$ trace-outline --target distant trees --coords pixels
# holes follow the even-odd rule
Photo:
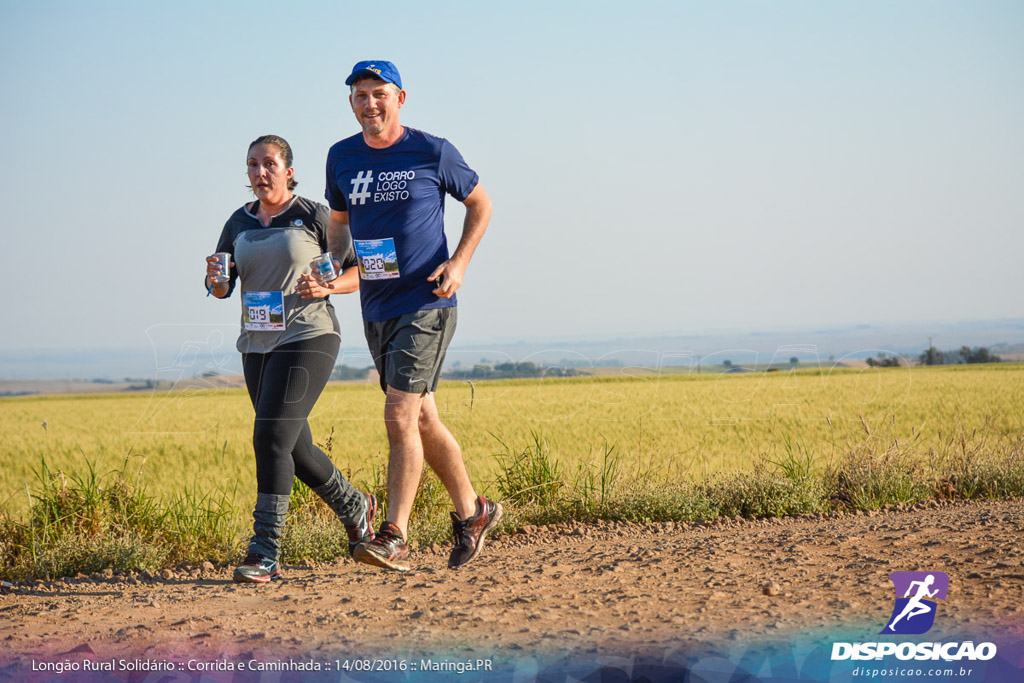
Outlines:
[[[573,377],[585,374],[576,369],[559,366],[551,366],[547,367],[530,362],[513,363],[509,362],[492,365],[476,364],[470,369],[454,368],[444,373],[444,377],[448,379],[499,379],[522,378],[555,377]]]
[[[990,353],[986,347],[976,347],[972,349],[966,345],[961,347],[959,354],[963,358],[963,362],[968,364],[977,363],[1001,362],[1000,357]]]
[[[943,364],[943,353],[933,346],[930,346],[926,351],[919,356],[919,361],[921,365],[938,365]]]
[[[448,379],[488,379],[493,378],[492,367],[484,364],[475,364],[472,368],[468,369],[461,367],[444,372],[444,377]]]
[[[878,360],[870,356],[865,362],[871,367],[900,367],[902,364],[899,356],[889,356],[884,352],[880,352]]]
[[[971,347],[964,345],[957,351],[943,351],[931,346],[918,357],[921,365],[969,364],[1001,362],[1001,357],[990,352],[986,347]]]

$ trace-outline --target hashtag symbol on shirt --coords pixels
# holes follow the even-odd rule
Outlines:
[[[366,199],[370,198],[370,193],[367,189],[373,180],[372,171],[360,171],[354,179],[350,181],[353,186],[353,191],[349,196],[350,204],[365,204]]]

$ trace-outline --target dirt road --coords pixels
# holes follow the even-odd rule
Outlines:
[[[216,667],[226,662],[291,660],[291,671],[312,662],[330,663],[325,680],[344,680],[365,657],[393,661],[388,667],[444,666],[481,659],[509,671],[553,661],[595,661],[634,656],[662,659],[673,653],[724,653],[745,643],[776,644],[800,639],[875,638],[892,612],[894,592],[887,574],[900,570],[942,571],[949,575],[949,596],[939,607],[929,639],[953,638],[1024,643],[1024,507],[1018,501],[926,506],[902,511],[758,521],[728,520],[708,525],[606,523],[529,529],[492,540],[478,560],[457,572],[446,569],[447,547],[415,552],[410,573],[385,572],[344,560],[328,565],[287,568],[286,581],[260,586],[232,584],[230,569],[179,569],[151,580],[135,576],[95,576],[5,589],[0,602],[0,679],[45,678],[56,673],[39,669],[54,662],[194,662],[216,680],[234,680]],[[145,670],[124,673],[120,677],[145,679]],[[407,668],[398,678],[417,679]],[[457,679],[472,680],[473,668]]]

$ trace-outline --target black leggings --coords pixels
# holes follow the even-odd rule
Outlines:
[[[311,488],[323,485],[333,475],[334,464],[313,442],[307,419],[329,378],[341,343],[337,335],[323,335],[316,338],[285,344],[267,354],[243,353],[242,358],[244,375],[248,391],[255,409],[253,440],[256,462],[258,492],[282,495],[290,495],[295,475]]]

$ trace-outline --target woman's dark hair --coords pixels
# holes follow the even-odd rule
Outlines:
[[[255,146],[261,144],[266,144],[274,146],[278,148],[281,157],[285,164],[286,169],[293,166],[293,152],[288,142],[282,137],[275,135],[263,135],[251,142],[247,149],[247,153]],[[297,186],[297,182],[293,176],[288,182],[288,189],[292,190]]]

